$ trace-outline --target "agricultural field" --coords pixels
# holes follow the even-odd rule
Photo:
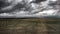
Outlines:
[[[59,31],[60,33],[60,19],[54,18],[42,18],[36,19],[38,18],[34,19],[33,18],[31,19],[0,19],[0,34],[60,34]]]

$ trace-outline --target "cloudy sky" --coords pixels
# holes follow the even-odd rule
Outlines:
[[[8,3],[10,5],[5,6],[0,9],[0,18],[11,18],[9,17],[19,18],[32,17],[39,17],[37,18],[44,17],[48,16],[46,17],[51,16],[57,16],[58,14],[58,9],[57,0],[28,0],[30,1],[26,0],[6,0],[5,3],[7,4]]]

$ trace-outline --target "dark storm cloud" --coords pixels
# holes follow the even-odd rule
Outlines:
[[[9,17],[10,18],[10,17],[21,18],[23,17],[24,18],[24,17],[38,17],[39,18],[39,17],[46,17],[46,16],[56,16],[58,11],[57,3],[56,0],[7,0],[4,3],[2,2],[4,6],[3,8],[0,4],[1,8],[0,8],[0,17],[2,17],[2,18],[8,18]],[[5,3],[5,4],[4,4]],[[6,4],[7,4],[7,5]],[[6,5],[6,6],[5,6]]]

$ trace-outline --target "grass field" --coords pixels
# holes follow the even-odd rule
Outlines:
[[[60,19],[54,18],[55,19],[51,18],[42,18],[38,19],[0,19],[0,34],[60,34],[59,31],[60,33]]]

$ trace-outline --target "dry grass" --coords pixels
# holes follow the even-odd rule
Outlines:
[[[60,19],[49,19],[51,18],[47,19],[49,18],[44,19],[46,18],[43,18],[39,19],[0,19],[0,34],[59,34],[60,30]]]

